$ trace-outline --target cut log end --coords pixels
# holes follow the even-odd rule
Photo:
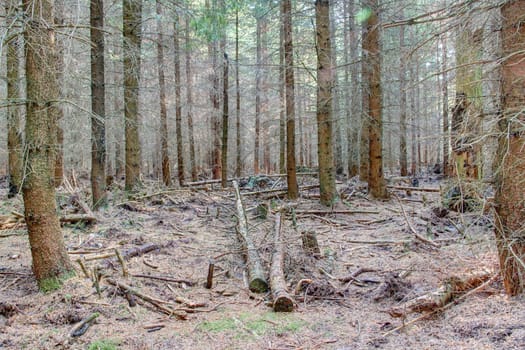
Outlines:
[[[282,295],[277,297],[274,301],[273,308],[275,312],[292,312],[294,308],[294,303],[292,299],[288,296],[286,295]]]
[[[263,279],[259,278],[255,278],[250,281],[249,286],[250,291],[257,293],[264,293],[268,291],[268,286],[267,282]]]

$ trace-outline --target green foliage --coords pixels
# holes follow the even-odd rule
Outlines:
[[[63,282],[69,279],[70,278],[75,276],[75,272],[72,270],[64,273],[57,277],[52,277],[41,280],[38,283],[39,288],[41,292],[46,293],[52,292],[57,290],[60,289],[63,284]]]
[[[92,343],[88,346],[88,350],[114,350],[118,349],[118,344],[116,341],[112,340],[102,339],[103,340],[98,340]]]
[[[206,321],[200,324],[198,328],[205,331],[210,332],[221,332],[223,331],[236,329],[237,327],[235,323],[235,320],[231,318],[226,318],[228,319],[223,319],[215,321]]]

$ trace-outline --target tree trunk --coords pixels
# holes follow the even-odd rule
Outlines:
[[[177,172],[179,185],[183,185],[185,177],[183,142],[182,131],[182,110],[181,87],[181,71],[180,66],[181,56],[179,44],[179,21],[178,14],[174,14],[174,64],[175,86],[176,121],[177,155]],[[168,158],[167,145],[167,131],[166,132],[166,158]],[[164,156],[163,154],[163,169],[164,167]],[[165,130],[168,130],[166,126]]]
[[[403,25],[399,29],[401,53],[400,54],[399,80],[400,106],[400,152],[399,156],[400,172],[401,176],[408,176],[407,148],[407,141],[406,139],[407,131],[406,116],[407,118],[406,81],[406,67],[405,63],[407,58],[405,54],[404,45],[405,33],[405,29]]]
[[[91,129],[91,157],[92,155],[91,168],[92,205],[94,210],[106,205],[106,167],[105,116],[105,86],[104,63],[104,17],[103,0],[92,0],[90,3],[90,33],[92,45],[91,46],[91,86],[92,104]]]
[[[257,54],[256,63],[257,67],[256,68],[255,101],[255,124],[254,147],[254,174],[258,174],[260,169],[260,138],[261,132],[260,128],[261,114],[261,106],[262,82],[263,70],[262,65],[263,61],[262,52],[263,51],[262,38],[264,29],[265,21],[264,17],[256,13],[256,56]]]
[[[142,13],[142,0],[123,0],[123,31],[124,39],[123,44],[124,66],[124,94],[125,128],[125,188],[132,191],[140,182],[140,174],[141,152],[139,134],[139,116],[138,112],[139,90],[140,71],[141,61],[141,35]]]
[[[195,152],[194,130],[193,125],[193,95],[192,88],[193,84],[191,66],[191,53],[190,30],[190,18],[188,14],[185,19],[185,51],[186,53],[185,57],[186,71],[186,91],[187,95],[186,102],[187,100],[186,106],[188,127],[189,141],[190,153],[191,175],[192,181],[197,181],[197,168]]]
[[[50,0],[36,0],[32,2],[24,2],[24,11],[29,16],[24,33],[26,48],[27,110],[25,127],[27,152],[24,161],[26,172],[23,186],[24,210],[32,256],[32,268],[40,288],[45,289],[55,286],[60,282],[60,277],[65,277],[73,271],[64,243],[56,210],[54,182],[54,168],[56,156],[57,124],[56,113],[52,110],[57,108],[52,101],[56,101],[60,95],[56,72],[45,62],[55,62],[55,34],[53,28],[53,12],[54,2]]]
[[[224,51],[223,84],[223,99],[222,132],[222,144],[221,161],[222,165],[221,184],[223,188],[227,188],[228,172],[228,137],[229,125],[228,127],[229,111],[228,85],[229,71],[229,63],[227,54]]]
[[[367,48],[365,43],[368,35],[368,27],[367,22],[362,22],[362,37],[361,74],[362,80],[361,84],[362,88],[362,108],[360,128],[360,136],[359,143],[360,141],[359,156],[359,177],[361,181],[368,181],[369,173],[369,133],[370,117],[369,103],[370,97],[369,82],[368,80],[371,74],[370,70],[372,69],[369,64]]]
[[[498,124],[500,128],[498,160],[500,168],[497,174],[496,191],[496,223],[495,232],[501,269],[505,288],[508,294],[515,295],[525,293],[525,232],[522,227],[525,219],[525,193],[523,183],[523,175],[525,171],[525,138],[522,125],[525,120],[525,115],[523,108],[525,101],[525,82],[523,78],[525,74],[525,30],[521,24],[525,10],[525,0],[507,1],[501,8],[501,14],[503,19],[502,34],[503,57],[502,68],[501,102],[502,114]]]
[[[369,133],[369,166],[368,189],[372,196],[376,198],[387,198],[388,194],[386,188],[383,171],[382,152],[382,106],[381,102],[382,94],[381,90],[379,38],[378,13],[378,4],[377,0],[372,0],[368,2],[371,4],[372,12],[367,21],[367,29],[363,45],[363,49],[365,53],[364,61],[370,65],[366,72],[368,76],[366,80],[368,84],[370,93],[369,102],[369,112],[370,116]]]
[[[332,117],[333,113],[332,106],[334,77],[333,73],[331,44],[330,35],[330,4],[329,0],[316,0],[317,63],[317,117],[318,139],[318,157],[319,171],[320,193],[320,200],[323,205],[329,205],[333,204],[337,197],[337,193],[335,185],[334,153],[334,148],[332,144]]]
[[[447,36],[448,35],[444,34],[442,42],[442,84],[442,102],[443,124],[443,173],[446,178],[450,175],[450,169],[449,152],[450,148],[449,127],[449,120],[448,89],[447,66]]]
[[[7,97],[9,105],[7,109],[8,145],[8,155],[9,187],[8,198],[12,198],[18,194],[22,180],[22,133],[20,129],[20,121],[21,117],[20,108],[17,104],[21,96],[20,89],[19,56],[19,46],[21,42],[20,38],[17,34],[14,38],[7,43],[7,54],[6,58],[7,72]],[[19,5],[19,0],[10,0],[5,5],[7,16],[10,22],[14,20],[16,16],[16,12]]]
[[[241,176],[242,164],[242,148],[241,139],[240,106],[240,90],[239,67],[239,10],[237,7],[236,11],[235,30],[235,62],[236,68],[235,73],[236,95],[236,176],[239,177]]]
[[[359,96],[358,71],[359,67],[357,63],[358,53],[358,30],[355,24],[354,12],[355,6],[355,0],[347,1],[347,16],[351,16],[347,19],[348,23],[347,35],[345,40],[346,62],[348,63],[348,55],[352,64],[350,70],[350,75],[351,87],[344,90],[346,91],[350,90],[352,98],[348,100],[349,105],[346,111],[347,117],[348,159],[348,170],[349,178],[358,175],[359,171],[359,150],[360,146],[359,137],[359,122],[361,119],[359,116],[359,108],[360,104]],[[346,77],[348,65],[345,68],[345,81],[348,82]]]
[[[337,67],[338,67],[337,58],[337,24],[335,12],[336,10],[337,1],[333,0],[329,0],[330,12],[330,22],[329,27],[331,51],[332,81],[332,96],[331,100],[332,108],[332,123],[333,141],[331,147],[334,147],[333,154],[335,173],[340,174],[344,173],[343,150],[343,126],[342,119],[340,116],[340,108],[339,104],[340,90]]]
[[[162,32],[162,6],[160,1],[156,0],[157,28],[157,65],[159,89],[160,117],[160,127],[159,134],[161,141],[161,167],[163,183],[167,186],[171,186],[171,170],[169,158],[168,139],[167,110],[165,78],[164,73],[164,36]],[[175,66],[177,66],[178,58],[178,51],[175,54]],[[177,28],[174,28],[174,40],[177,41],[177,37],[176,34]],[[180,100],[178,104],[176,101],[176,109],[180,104]],[[176,89],[179,85],[175,81]],[[180,68],[179,70],[179,81],[180,79]],[[180,98],[180,89],[179,91],[179,100]],[[177,81],[177,74],[175,78]]]
[[[279,173],[285,173],[286,165],[286,97],[284,55],[284,37],[283,14],[281,13],[280,23],[279,58],[279,99],[280,103],[279,118]]]
[[[295,138],[295,112],[294,91],[295,87],[294,82],[293,59],[292,19],[291,8],[291,0],[282,0],[282,9],[281,7],[284,30],[285,77],[286,93],[286,131],[287,145],[286,149],[287,159],[287,173],[288,195],[289,200],[298,198],[298,187],[296,173]]]
[[[59,186],[63,183],[64,171],[63,146],[64,140],[64,132],[60,124],[64,114],[61,106],[57,105],[51,112],[57,114],[53,117],[57,120],[56,130],[57,134],[57,148],[55,156],[54,179],[55,187]],[[61,87],[63,83],[64,57],[64,49],[62,39],[55,34],[55,47],[54,54],[55,74],[57,75],[58,93],[57,100],[62,99],[62,94]],[[63,19],[64,13],[64,0],[55,0],[54,19],[55,25],[62,25],[64,21]]]

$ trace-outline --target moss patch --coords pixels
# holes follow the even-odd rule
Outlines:
[[[39,281],[38,284],[40,291],[44,293],[48,293],[60,289],[65,281],[75,276],[75,274],[74,269],[70,271],[66,272],[57,277],[52,277],[44,279]]]
[[[118,344],[115,340],[101,339],[103,340],[98,340],[92,343],[88,346],[88,350],[114,350],[118,349]]]

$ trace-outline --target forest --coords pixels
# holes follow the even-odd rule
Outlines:
[[[0,10],[0,349],[467,349],[525,349],[525,223],[525,95],[525,0],[2,0]]]

